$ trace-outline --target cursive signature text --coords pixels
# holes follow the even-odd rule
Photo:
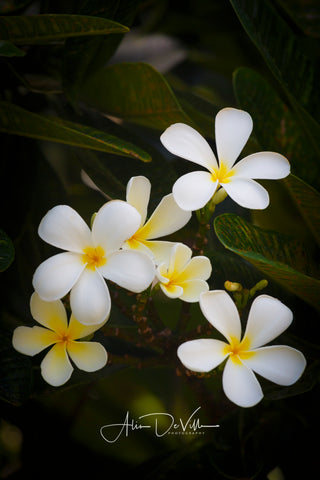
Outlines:
[[[130,431],[147,429],[151,429],[157,437],[162,437],[167,434],[193,434],[200,433],[199,431],[209,428],[216,428],[220,425],[214,425],[202,424],[199,418],[195,416],[201,407],[198,407],[189,417],[184,423],[180,417],[177,421],[172,414],[161,412],[150,413],[139,416],[137,420],[130,418],[130,413],[127,411],[123,422],[104,425],[100,429],[100,433],[103,439],[108,443],[114,443],[119,439],[121,435],[128,437]],[[166,422],[166,426],[162,425]]]

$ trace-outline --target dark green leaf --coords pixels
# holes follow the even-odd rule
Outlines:
[[[78,101],[79,90],[85,78],[99,68],[104,67],[116,50],[123,37],[123,33],[118,34],[106,37],[97,36],[89,38],[74,38],[67,40],[64,50],[62,75],[64,88],[71,101],[74,102]],[[110,0],[107,2],[104,0],[92,0],[91,2],[83,1],[79,6],[78,12],[84,15],[90,15],[102,18],[107,18],[130,27],[135,17],[140,2],[136,0]]]
[[[15,351],[12,345],[11,338],[6,334],[0,332],[0,397],[8,402],[16,405],[20,405],[26,401],[31,394],[32,380],[32,365],[30,358]]]
[[[10,57],[17,56],[25,56],[25,52],[17,47],[15,45],[8,41],[0,41],[0,56]]]
[[[33,0],[2,0],[0,3],[0,13],[3,14],[8,14],[23,8],[29,4]]]
[[[320,280],[314,277],[319,275],[316,264],[309,257],[303,245],[287,235],[262,229],[253,225],[234,214],[223,214],[216,218],[214,224],[215,231],[222,244],[228,249],[239,255],[254,265],[265,275],[271,278],[289,291],[295,294],[316,308],[320,308],[319,302],[320,288]]]
[[[81,92],[81,98],[100,111],[128,121],[161,130],[176,122],[182,122],[194,125],[190,119],[183,110],[163,76],[150,65],[143,63],[124,63],[108,67],[97,72],[88,78]]]
[[[284,183],[288,189],[300,212],[313,234],[315,239],[320,247],[320,194],[312,187],[293,175],[289,175],[284,181]]]
[[[320,118],[319,68],[312,58],[307,55],[300,38],[296,36],[290,27],[274,8],[269,1],[251,0],[230,0],[233,7],[248,35],[259,50],[268,66],[282,86],[289,97],[294,99],[309,115],[319,122]]]
[[[249,112],[253,119],[255,136],[256,135],[260,145],[265,150],[277,151],[287,157],[291,164],[293,173],[316,187],[320,187],[320,165],[318,159],[319,157],[317,151],[313,147],[300,125],[296,114],[294,114],[280,98],[275,91],[261,75],[248,68],[240,68],[235,71],[233,78],[233,82],[235,94],[240,107]]]
[[[104,35],[114,33],[121,33],[129,31],[127,27],[107,19],[77,15],[51,14],[44,14],[40,15],[16,16],[0,17],[0,38],[3,40],[8,40],[15,44],[36,44],[47,43],[71,37],[94,35]]]
[[[97,150],[118,155],[123,155],[142,160],[146,162],[151,160],[150,156],[140,148],[126,141],[100,131],[55,117],[48,117],[30,112],[7,102],[0,102],[0,131],[12,134],[20,135],[39,139],[62,143],[69,145]]]
[[[12,263],[14,258],[15,252],[13,244],[11,240],[4,231],[0,230],[0,272],[2,272],[8,268],[11,264]]]

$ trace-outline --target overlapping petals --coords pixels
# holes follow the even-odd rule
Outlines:
[[[125,244],[125,248],[145,252],[152,256],[157,265],[164,261],[168,256],[173,243],[169,241],[155,240],[156,239],[169,235],[179,230],[187,224],[191,217],[191,213],[180,208],[175,201],[172,194],[163,197],[151,216],[147,220],[147,214],[151,188],[150,180],[143,176],[132,177],[128,183],[127,188],[126,199],[128,203],[137,209],[141,216],[141,223],[129,240]]]
[[[206,256],[198,256],[191,259],[192,253],[190,248],[183,244],[178,243],[173,246],[167,261],[159,265],[156,274],[162,291],[170,298],[179,298],[184,301],[189,302],[195,302],[199,301],[200,294],[208,290],[209,286],[206,280],[210,277],[212,269],[210,261]]]
[[[70,360],[80,369],[88,372],[92,372],[103,368],[107,362],[107,352],[99,342],[78,341],[95,332],[102,324],[89,327],[78,322],[72,313],[69,324],[65,309],[60,299],[50,302],[43,301],[38,294],[34,291],[30,303],[32,317],[43,326],[28,327],[22,326],[16,328],[13,335],[13,346],[19,352],[30,356],[34,356],[50,346],[51,348],[47,353],[41,363],[41,373],[45,381],[53,386],[60,386],[67,382],[70,378],[74,368]]]
[[[208,372],[226,360],[222,380],[224,392],[231,401],[242,407],[250,407],[256,405],[263,397],[263,392],[254,372],[277,384],[287,386],[291,385],[299,379],[305,369],[306,361],[301,352],[288,346],[278,345],[262,346],[275,338],[288,328],[292,321],[292,313],[285,305],[275,298],[265,295],[261,295],[254,300],[249,315],[246,329],[242,338],[240,318],[234,303],[226,292],[217,290],[202,293],[200,297],[200,305],[202,312],[209,322],[226,338],[227,342],[214,339],[198,339],[185,342],[178,349],[178,356],[181,361],[188,369],[199,372]]]
[[[278,179],[285,178],[290,172],[290,165],[286,158],[276,152],[261,152],[250,155],[235,164],[252,131],[252,118],[247,112],[232,108],[224,108],[218,112],[215,121],[215,131],[216,145],[219,163],[206,140],[193,128],[185,124],[174,124],[167,128],[160,138],[161,142],[171,153],[205,167],[208,171],[198,171],[189,173],[179,178],[173,186],[174,199],[181,208],[188,211],[202,208],[208,203],[219,187],[223,188],[232,199],[243,207],[254,209],[265,209],[269,203],[269,196],[267,191],[253,179]]]
[[[51,244],[66,251],[53,256],[42,263],[37,269],[33,278],[33,286],[42,299],[48,301],[52,301],[62,298],[71,290],[70,299],[71,307],[78,321],[86,325],[99,324],[109,316],[111,307],[109,291],[104,279],[110,280],[134,292],[141,292],[149,286],[154,278],[155,268],[151,259],[143,253],[138,251],[128,252],[120,249],[124,243],[138,230],[141,223],[141,217],[137,209],[125,202],[118,200],[107,202],[99,211],[94,219],[91,231],[82,218],[70,206],[60,205],[55,207],[48,212],[42,220],[39,227],[39,234],[42,239]]]

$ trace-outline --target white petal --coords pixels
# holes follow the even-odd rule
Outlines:
[[[203,293],[200,297],[200,307],[204,315],[207,319],[216,329],[222,333],[229,342],[236,340],[240,340],[241,332],[241,325],[238,311],[230,296],[224,290],[215,290]]]
[[[209,286],[208,283],[203,280],[199,279],[191,279],[193,280],[186,281],[182,283],[181,284],[181,285],[183,289],[183,293],[180,297],[181,300],[188,302],[195,303],[193,302],[198,302],[201,294],[209,290]]]
[[[61,249],[79,253],[81,253],[84,248],[91,245],[92,242],[90,229],[78,213],[70,207],[66,205],[58,205],[50,210],[43,218],[39,226],[38,232],[40,237],[45,241],[50,244]]]
[[[84,325],[76,320],[76,319],[72,313],[71,315],[68,330],[68,337],[73,340],[76,340],[84,338],[92,334],[97,330],[101,328],[107,321],[108,317],[101,323],[93,325]]]
[[[81,260],[81,256],[78,254],[68,252],[64,252],[53,256],[44,261],[36,270],[33,277],[33,286],[36,291],[43,300],[51,301],[59,299],[66,295],[77,281],[85,267]]]
[[[228,195],[237,203],[241,206],[246,208],[255,209],[265,209],[269,204],[269,196],[267,190],[258,183],[253,180],[234,176],[229,183],[224,183],[222,184]]]
[[[78,281],[72,289],[70,297],[70,302],[73,314],[77,321],[85,325],[93,325],[102,323],[109,316],[111,307],[111,301],[109,291],[106,283],[98,271],[93,271],[87,268],[81,275]]]
[[[170,194],[162,198],[162,199],[145,225],[139,232],[139,236],[149,240],[169,235],[179,230],[187,224],[191,217],[191,212],[183,210],[179,207],[174,199],[173,194]]]
[[[201,171],[195,171],[184,175],[177,180],[173,186],[173,190],[172,190],[174,198],[177,203],[183,210],[192,211],[200,209],[206,205],[212,197],[215,192],[218,185],[218,181],[213,181],[212,176],[209,172]]]
[[[206,280],[210,277],[212,270],[211,262],[207,257],[203,256],[197,256],[192,258],[186,267],[183,271],[181,275],[182,276],[187,279],[199,279]]]
[[[174,242],[152,240],[154,241],[145,241],[143,245],[152,253],[152,257],[157,265],[159,265],[164,262],[168,263],[167,262],[171,252],[172,248],[175,244]]]
[[[186,265],[190,261],[192,254],[192,250],[187,245],[180,243],[176,243],[173,247],[170,253],[170,256],[167,263],[168,267],[168,274],[170,275],[174,273],[176,274],[180,272]]]
[[[229,358],[225,366],[222,379],[224,391],[229,400],[241,407],[251,407],[257,404],[263,397],[263,393],[260,385],[252,370],[244,364],[239,361],[235,362]]]
[[[102,368],[106,365],[107,361],[107,353],[104,347],[100,343],[96,342],[69,342],[67,348],[68,353],[71,359],[79,369],[83,370],[87,372],[93,372]]]
[[[249,340],[250,349],[253,349],[262,346],[274,339],[286,330],[292,322],[293,315],[290,309],[277,299],[267,295],[259,295],[253,302],[249,313],[248,320],[244,336]]]
[[[33,356],[40,352],[57,341],[57,337],[55,333],[45,328],[36,326],[32,328],[23,326],[15,328],[13,335],[12,343],[14,348],[21,353],[28,355]]]
[[[141,292],[149,286],[153,280],[155,275],[155,267],[151,258],[146,254],[139,251],[129,250],[124,250],[115,252],[109,256],[105,265],[99,269],[101,273],[105,278],[110,280],[122,287],[130,291],[137,293]]]
[[[223,362],[227,355],[223,352],[227,345],[226,343],[215,339],[198,339],[185,342],[179,346],[177,353],[178,356],[183,365],[190,370],[198,372],[208,372],[217,367],[221,363]]]
[[[145,223],[147,215],[148,205],[150,197],[151,185],[150,181],[146,177],[142,176],[131,177],[127,185],[126,196],[126,201],[131,205],[137,209],[141,216],[141,226]]]
[[[244,158],[238,163],[234,167],[236,175],[242,177],[256,179],[279,179],[287,177],[290,172],[290,165],[287,159],[280,154],[273,152],[258,152],[260,153],[255,153]]]
[[[141,221],[141,215],[134,207],[126,202],[119,200],[112,200],[101,207],[96,216],[93,223],[92,230],[93,241],[95,246],[100,246],[104,249],[105,253],[109,253],[122,247],[123,243],[131,237],[139,228]]]
[[[252,131],[253,123],[250,115],[245,111],[232,108],[225,108],[220,110],[216,116],[215,123],[215,129],[216,145],[219,161],[220,164],[222,162],[231,168],[241,152],[247,141]]]
[[[34,292],[31,297],[30,302],[30,308],[32,317],[39,323],[55,332],[63,334],[68,327],[68,323],[66,311],[63,303],[59,300],[48,302],[41,299],[37,292]]]
[[[60,342],[53,346],[50,351],[46,355],[41,364],[41,371],[42,375],[46,382],[53,386],[58,386],[62,385],[67,382],[70,378],[73,371],[73,368],[69,359],[66,351],[65,342]]]
[[[160,140],[166,149],[170,151],[173,154],[190,161],[205,167],[210,170],[213,168],[217,168],[217,162],[214,154],[210,146],[200,133],[188,125],[181,123],[176,123],[167,128],[160,138]]]
[[[183,293],[183,288],[179,285],[177,285],[169,283],[168,284],[164,283],[160,283],[160,287],[164,294],[168,297],[173,299],[178,298],[180,298]]]
[[[301,376],[305,368],[306,364],[305,358],[301,352],[288,346],[267,346],[254,350],[254,355],[245,360],[245,363],[257,373],[269,380],[277,384],[287,386],[291,385],[297,381]]]

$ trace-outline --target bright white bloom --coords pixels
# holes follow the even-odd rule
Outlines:
[[[32,317],[43,326],[32,327],[20,326],[15,329],[12,342],[15,349],[24,355],[34,356],[50,346],[52,347],[41,362],[41,373],[45,381],[53,386],[59,386],[64,384],[70,379],[73,369],[70,359],[78,368],[87,372],[92,372],[103,368],[107,362],[107,353],[104,347],[98,342],[82,341],[77,341],[91,334],[102,326],[100,325],[90,326],[85,326],[77,321],[72,313],[69,324],[63,303],[59,300],[48,302],[43,301],[36,292],[31,297],[30,305]]]
[[[235,164],[238,157],[246,143],[251,133],[253,124],[251,117],[247,112],[232,108],[224,108],[218,112],[215,121],[215,138],[219,164],[211,148],[207,142],[198,132],[188,125],[180,123],[174,124],[167,128],[160,138],[163,145],[172,153],[206,168],[209,171],[198,171],[189,173],[179,178],[173,186],[173,196],[180,207],[186,210],[196,210],[205,206],[220,186],[224,188],[228,195],[241,206],[252,209],[265,209],[269,203],[269,196],[267,191],[252,179],[278,179],[286,177],[290,172],[290,165],[286,158],[275,152],[261,152],[250,155]]]
[[[155,268],[151,258],[143,253],[135,251],[119,250],[123,244],[139,228],[141,217],[137,210],[124,201],[115,200],[107,203],[101,207],[94,219],[91,231],[85,222],[74,209],[65,205],[56,206],[47,213],[42,220],[39,227],[39,234],[41,238],[50,244],[67,251],[53,256],[42,263],[37,269],[33,278],[33,286],[43,300],[52,301],[62,298],[71,290],[70,302],[73,313],[79,322],[85,325],[99,324],[109,316],[111,305],[109,291],[104,278],[112,281],[124,288],[137,293],[146,289],[151,283],[154,278]]]
[[[152,256],[157,265],[167,258],[170,250],[174,243],[169,241],[153,240],[171,234],[179,230],[187,224],[191,217],[191,212],[187,212],[179,207],[175,201],[172,194],[164,196],[150,217],[146,222],[151,187],[151,183],[145,176],[137,176],[130,179],[127,185],[126,199],[128,203],[136,208],[141,216],[141,221],[138,229],[126,243],[125,248],[137,250],[145,252]]]
[[[231,401],[242,407],[251,407],[258,403],[263,397],[263,392],[254,372],[277,384],[287,386],[296,382],[302,374],[306,365],[306,360],[301,352],[291,347],[279,345],[263,346],[275,338],[288,328],[293,318],[291,310],[277,299],[267,295],[259,295],[252,304],[243,338],[241,340],[241,325],[239,315],[235,304],[226,292],[217,290],[203,293],[200,297],[200,306],[203,313],[209,322],[227,339],[228,343],[220,340],[207,338],[188,341],[182,344],[178,349],[178,357],[187,369],[199,372],[207,372],[215,368],[227,359],[224,369],[222,379],[224,392]]]
[[[170,298],[179,298],[187,302],[198,302],[201,293],[210,289],[206,280],[210,277],[212,269],[210,261],[206,256],[198,256],[191,258],[192,254],[192,250],[184,244],[178,243],[172,247],[170,255],[167,261],[161,264],[158,268],[156,274],[163,292]]]

